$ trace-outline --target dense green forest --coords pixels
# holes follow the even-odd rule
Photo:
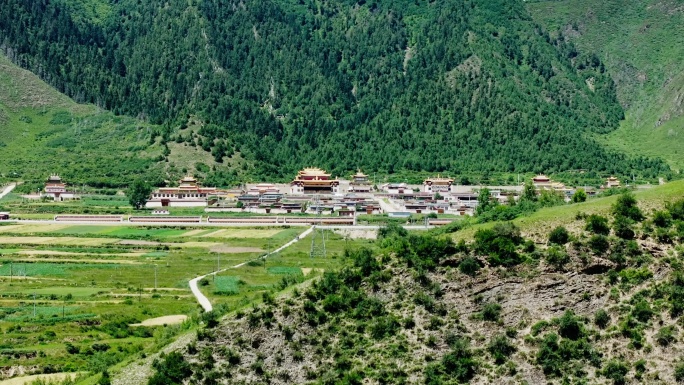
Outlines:
[[[160,126],[149,142],[185,142],[211,152],[217,161],[226,161],[237,152],[246,160],[241,171],[259,177],[289,178],[300,166],[318,165],[338,174],[362,166],[366,171],[493,172],[557,172],[584,168],[602,174],[639,175],[650,178],[668,171],[663,161],[628,157],[605,149],[592,139],[593,134],[614,131],[623,117],[613,82],[597,56],[580,52],[562,37],[551,37],[534,22],[520,1],[378,1],[252,0],[241,1],[221,0],[7,0],[0,11],[0,44],[10,59],[38,75],[77,101],[93,103],[116,113],[140,117]],[[188,129],[189,119],[202,121],[199,130]]]

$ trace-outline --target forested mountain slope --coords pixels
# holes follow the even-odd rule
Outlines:
[[[300,166],[315,164],[339,173],[361,166],[368,170],[480,171],[554,171],[585,169],[604,174],[637,174],[653,177],[667,170],[662,162],[640,158],[630,159],[601,147],[589,136],[615,130],[623,116],[612,81],[598,58],[581,53],[562,39],[552,38],[533,22],[521,1],[442,1],[335,2],[275,0],[260,1],[200,0],[138,1],[76,0],[8,0],[0,11],[0,40],[10,59],[33,71],[70,96],[122,114],[140,117],[162,125],[157,134],[165,141],[185,142],[212,152],[215,160],[227,162],[234,153],[247,160],[245,171],[255,176],[288,177]],[[191,132],[186,127],[190,116],[200,120],[200,130]]]
[[[597,53],[616,83],[618,98],[626,110],[626,120],[620,129],[608,135],[608,142],[617,148],[633,153],[661,156],[678,169],[684,167],[681,151],[684,145],[684,2],[680,0],[648,0],[626,1],[613,0],[597,2],[589,0],[529,1],[527,6],[536,20],[541,23],[553,36],[559,32],[584,51]]]

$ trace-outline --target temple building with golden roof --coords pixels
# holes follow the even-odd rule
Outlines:
[[[601,187],[608,189],[611,188],[617,188],[621,187],[621,183],[617,177],[611,176],[606,179],[606,182],[604,186]]]
[[[339,192],[339,182],[338,178],[332,179],[330,174],[319,168],[311,167],[300,170],[294,180],[290,183],[291,189],[291,194],[297,195],[306,194],[324,194],[328,193],[330,194]]]
[[[62,180],[60,176],[55,174],[51,174],[48,178],[45,185],[43,193],[42,192],[41,197],[45,197],[53,199],[55,201],[61,201],[68,200],[77,199],[76,194],[72,191],[67,190],[67,186]]]
[[[543,189],[552,190],[557,190],[564,189],[565,185],[559,182],[552,181],[549,177],[543,174],[539,174],[531,179],[535,188],[539,190]]]
[[[350,183],[350,187],[349,191],[356,193],[367,193],[371,192],[372,188],[368,175],[362,173],[359,169],[356,174],[352,175],[352,179]]]

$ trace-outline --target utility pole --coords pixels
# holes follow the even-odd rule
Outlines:
[[[317,214],[316,220],[314,220],[312,228],[312,237],[311,243],[310,258],[319,257],[326,257],[326,251],[325,232],[322,228],[322,214],[320,198],[317,194],[314,198],[314,207],[316,207]]]
[[[268,252],[264,258],[264,269],[266,269],[266,259],[270,256],[271,252],[271,239],[269,239],[268,244]]]

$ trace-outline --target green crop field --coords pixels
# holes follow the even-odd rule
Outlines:
[[[236,276],[217,276],[213,279],[213,283],[215,288],[215,294],[227,294],[232,295],[239,294],[239,288],[240,278]]]
[[[297,267],[290,267],[279,266],[275,267],[268,267],[267,270],[269,274],[273,274],[277,275],[281,274],[288,275],[288,274],[295,275],[299,275],[303,274],[301,268]]]
[[[276,248],[300,234],[305,228],[268,229],[213,229],[185,227],[165,228],[55,224],[15,224],[0,227],[0,334],[0,366],[21,365],[28,367],[48,367],[58,371],[95,371],[138,356],[142,352],[158,349],[185,326],[129,327],[146,319],[171,315],[198,315],[200,309],[188,286],[189,279],[214,271],[217,266],[232,266],[258,258],[269,247]],[[301,268],[284,262],[284,257],[279,256],[278,264],[264,268],[262,262],[240,269],[239,274],[220,275],[208,285],[212,295],[231,308],[244,306],[255,300],[266,290],[279,290],[276,283],[295,272],[302,278]],[[330,259],[324,265],[334,266],[338,261]],[[218,237],[210,234],[220,230]]]

